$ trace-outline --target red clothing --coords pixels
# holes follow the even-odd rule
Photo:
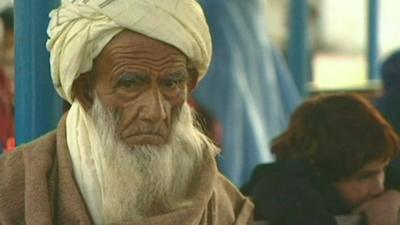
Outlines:
[[[15,136],[15,120],[14,116],[12,91],[11,86],[12,84],[4,72],[4,71],[0,70],[0,142],[2,147],[7,150],[11,150],[9,148],[14,146],[9,146]]]

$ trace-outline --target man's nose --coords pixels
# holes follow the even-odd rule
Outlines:
[[[167,118],[167,114],[166,110],[165,101],[159,91],[150,91],[148,94],[147,98],[145,98],[146,103],[145,104],[145,110],[142,111],[142,119],[147,120],[151,122],[155,122],[166,119]]]

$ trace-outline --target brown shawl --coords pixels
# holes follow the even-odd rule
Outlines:
[[[93,225],[92,221],[78,187],[74,179],[71,159],[69,153],[66,142],[65,115],[57,130],[49,133],[34,141],[18,148],[14,152],[0,157],[0,225],[7,225],[49,225],[53,224],[66,225]],[[229,181],[217,172],[214,160],[212,165],[208,165],[196,181],[194,197],[196,204],[192,207],[138,221],[125,223],[120,225],[212,225],[246,225],[252,223],[252,213],[253,205],[247,198],[243,197]]]

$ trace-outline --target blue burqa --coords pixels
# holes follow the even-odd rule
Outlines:
[[[219,161],[220,168],[225,175],[238,186],[247,181],[252,170],[257,164],[273,160],[270,151],[269,144],[272,138],[281,133],[286,127],[291,113],[302,100],[282,56],[272,45],[267,36],[264,9],[261,0],[201,0],[209,23],[213,40],[213,62],[206,77],[200,84],[195,93],[196,100],[223,124],[222,154]]]

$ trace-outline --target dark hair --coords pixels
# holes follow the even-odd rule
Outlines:
[[[385,160],[392,159],[399,153],[399,141],[397,136],[391,126],[369,102],[358,95],[350,94],[333,94],[329,95],[321,95],[310,99],[297,108],[293,115],[288,130],[274,140],[272,146],[272,151],[276,156],[278,160],[305,160],[309,162],[323,175],[334,181],[339,181],[350,177],[368,163],[378,160]]]
[[[0,12],[0,17],[3,22],[6,29],[6,30],[13,31],[14,31],[14,12],[12,7],[8,7]]]

